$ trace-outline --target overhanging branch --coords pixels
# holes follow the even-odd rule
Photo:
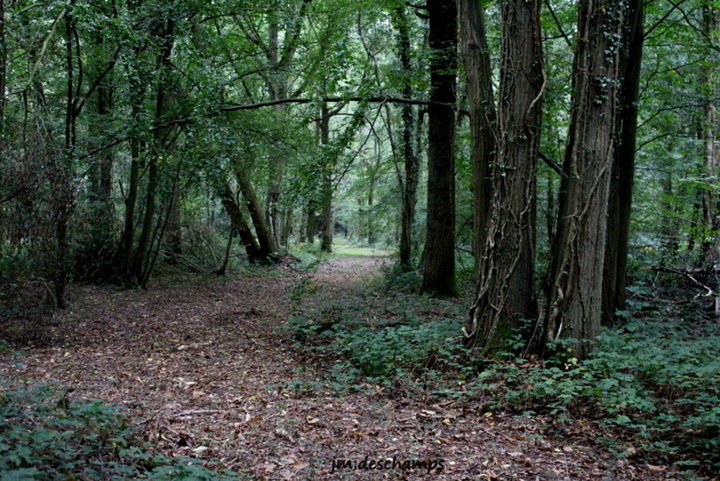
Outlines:
[[[382,96],[364,97],[359,96],[355,97],[334,97],[312,98],[291,98],[246,104],[232,104],[221,107],[218,112],[209,115],[214,117],[220,113],[227,113],[246,110],[251,110],[284,104],[307,104],[317,102],[351,102],[388,103],[405,104],[425,106],[433,105],[453,108],[458,114],[469,115],[467,110],[457,108],[456,104],[447,103],[387,96]],[[182,118],[165,122],[157,125],[149,129],[150,134],[169,127],[187,125],[196,121],[192,118]],[[114,140],[104,145],[94,149],[81,156],[80,158],[86,158],[96,154],[130,139],[130,135]]]

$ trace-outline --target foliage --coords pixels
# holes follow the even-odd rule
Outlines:
[[[561,418],[569,416],[596,420],[605,431],[615,433],[601,438],[622,455],[630,442],[636,455],[656,463],[675,463],[682,466],[720,468],[720,408],[716,405],[720,394],[720,326],[715,322],[680,320],[684,317],[699,317],[669,310],[645,317],[641,314],[651,306],[643,297],[644,290],[635,288],[626,325],[604,330],[593,358],[581,362],[569,356],[568,339],[552,347],[556,355],[544,362],[516,358],[514,346],[492,359],[481,359],[468,355],[460,346],[460,327],[465,314],[461,303],[450,304],[374,285],[369,302],[350,296],[320,300],[290,321],[289,327],[305,348],[334,359],[328,371],[330,385],[340,393],[360,389],[364,383],[392,385],[402,382],[427,395],[448,396],[483,406],[489,410],[506,410],[528,413],[550,413]]]
[[[720,395],[720,359],[716,347],[720,339],[720,329],[715,323],[685,322],[656,318],[652,319],[635,319],[622,327],[607,330],[601,337],[594,357],[580,363],[572,358],[563,358],[561,348],[557,356],[538,366],[523,361],[494,364],[479,374],[480,384],[471,387],[477,394],[484,390],[494,392],[488,407],[540,411],[598,419],[601,425],[623,432],[625,438],[637,442],[639,453],[660,461],[673,461],[686,465],[700,465],[704,461],[717,468],[720,464],[717,454],[720,450],[720,420],[717,400]]]
[[[21,481],[72,479],[107,481],[112,480],[219,481],[237,479],[231,472],[217,473],[201,467],[193,460],[176,459],[154,454],[140,442],[137,431],[116,408],[97,402],[81,402],[70,400],[68,396],[69,390],[59,391],[47,386],[32,388],[22,388],[0,392],[0,481]]]
[[[370,378],[375,383],[390,383],[400,377],[415,378],[430,367],[451,363],[456,367],[460,367],[458,349],[461,323],[458,319],[462,307],[445,301],[395,291],[373,292],[376,286],[370,284],[364,292],[372,301],[364,300],[350,294],[338,297],[314,299],[312,309],[306,304],[287,324],[295,339],[311,346],[311,350],[329,355],[338,360],[331,370],[334,385],[344,390],[343,382],[354,384]]]

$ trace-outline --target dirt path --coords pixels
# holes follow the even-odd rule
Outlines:
[[[536,480],[672,480],[672,475],[618,462],[588,439],[589,426],[578,425],[576,432],[561,433],[568,438],[548,437],[551,419],[500,416],[450,402],[431,404],[410,396],[389,396],[379,389],[338,397],[326,388],[308,358],[294,348],[289,333],[281,328],[291,310],[290,292],[306,274],[289,271],[238,279],[214,280],[198,284],[157,285],[145,291],[118,291],[106,288],[81,288],[74,306],[56,318],[64,342],[52,347],[24,349],[19,357],[1,354],[0,376],[15,382],[28,379],[72,385],[78,398],[99,398],[121,406],[143,423],[144,434],[162,451],[177,455],[220,459],[229,468],[258,479],[277,480],[359,479]],[[376,257],[343,257],[322,265],[312,276],[318,293],[346,292],[348,284],[375,276],[384,259]],[[395,458],[391,469],[353,470],[340,465],[339,458],[358,463]],[[403,471],[402,461],[425,460],[445,469],[428,474],[424,468]]]

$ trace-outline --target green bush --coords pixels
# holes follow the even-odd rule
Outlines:
[[[238,478],[229,472],[217,473],[194,464],[192,460],[175,459],[153,454],[140,442],[135,430],[116,408],[97,402],[76,402],[68,400],[67,393],[46,387],[5,390],[0,394],[0,481],[113,480],[150,480],[227,481]]]
[[[645,319],[632,321],[620,328],[606,331],[601,336],[593,358],[580,362],[559,356],[536,367],[522,368],[522,361],[490,365],[479,377],[482,381],[468,391],[490,393],[489,387],[495,388],[491,408],[533,411],[548,411],[558,415],[568,414],[597,420],[602,425],[623,433],[622,438],[625,443],[635,441],[638,454],[658,462],[693,466],[701,464],[714,469],[720,468],[720,354],[717,347],[720,343],[720,327],[715,323],[690,322]],[[607,440],[611,447],[621,446],[617,441]]]
[[[616,440],[607,439],[609,447],[624,453],[631,442],[637,455],[656,463],[720,469],[720,326],[717,322],[682,321],[700,316],[669,312],[666,319],[660,317],[656,308],[649,317],[640,317],[650,307],[642,296],[633,298],[624,317],[629,320],[623,326],[605,331],[600,337],[593,358],[581,362],[573,358],[568,348],[572,339],[551,346],[552,358],[542,361],[517,358],[511,341],[507,352],[498,352],[493,359],[481,358],[462,349],[460,329],[464,319],[466,305],[462,302],[440,304],[439,301],[395,291],[376,285],[381,294],[371,292],[334,299],[314,299],[291,320],[290,327],[307,348],[329,355],[334,361],[329,371],[329,385],[341,393],[362,388],[363,384],[390,384],[399,381],[414,383],[417,389],[484,405],[487,409],[529,413],[542,412],[564,417],[592,419],[614,432]]]

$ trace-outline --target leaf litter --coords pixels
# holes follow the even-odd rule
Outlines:
[[[220,461],[220,466],[260,480],[379,479],[497,480],[538,481],[571,480],[681,480],[681,474],[668,467],[648,465],[617,458],[593,439],[603,431],[592,423],[579,421],[559,434],[556,421],[548,416],[519,417],[487,412],[481,407],[449,401],[430,401],[409,393],[387,392],[379,387],[339,396],[323,382],[321,360],[310,357],[296,348],[284,324],[293,307],[288,293],[299,281],[312,282],[316,293],[345,295],[358,283],[378,276],[383,257],[335,257],[310,274],[287,269],[272,275],[255,275],[190,283],[157,284],[146,290],[116,290],[105,287],[76,287],[76,301],[68,310],[54,313],[58,342],[48,346],[27,346],[14,353],[1,353],[0,376],[16,384],[57,382],[74,388],[74,398],[101,399],[124,408],[140,427],[146,440],[165,455]],[[337,460],[352,460],[354,468],[373,460],[396,460],[392,469],[341,469]],[[402,470],[401,462],[442,460],[443,470]],[[288,380],[305,382],[314,387],[310,391],[290,388]]]

